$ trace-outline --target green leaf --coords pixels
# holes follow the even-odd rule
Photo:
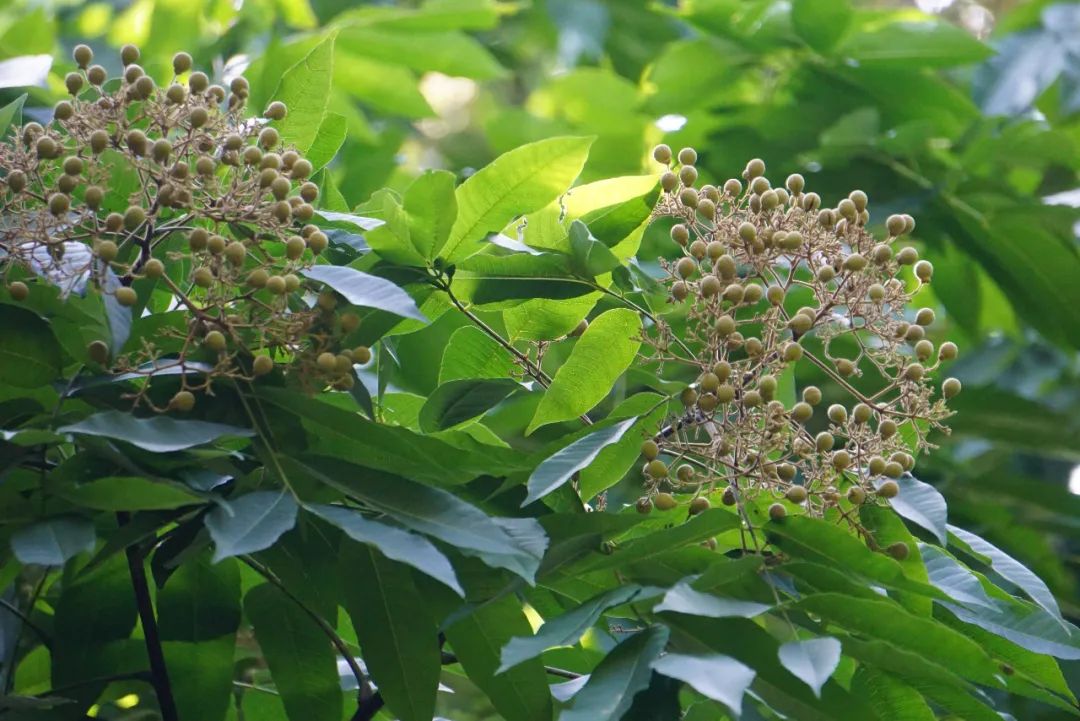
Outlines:
[[[531,659],[503,673],[497,671],[500,649],[514,637],[530,632],[530,624],[515,596],[505,596],[483,605],[446,628],[447,639],[468,676],[488,697],[501,717],[509,721],[547,721],[551,719],[552,707],[545,669],[539,659]]]
[[[852,36],[840,49],[843,54],[862,65],[888,65],[898,67],[920,66],[925,67],[952,66],[974,63],[984,60],[993,54],[992,50],[963,29],[944,21],[928,22],[904,22],[887,24],[870,31],[864,31]]]
[[[500,664],[496,673],[501,673],[529,659],[537,657],[547,649],[559,646],[571,646],[577,643],[588,630],[594,626],[607,609],[629,602],[641,592],[641,588],[633,584],[627,584],[602,593],[586,601],[576,608],[548,620],[532,635],[511,638],[501,649]]]
[[[409,529],[432,536],[463,551],[474,553],[491,565],[507,568],[531,580],[546,546],[546,535],[534,519],[496,519],[444,490],[421,485],[401,477],[371,472],[347,464],[322,461],[301,467],[296,461],[282,456],[279,460],[286,469],[299,467],[301,471],[364,502],[372,508],[386,514]],[[543,541],[541,547],[522,543],[518,534]],[[510,527],[503,525],[511,522],[518,525]]]
[[[721,597],[696,590],[687,581],[678,583],[666,592],[661,602],[653,608],[654,612],[668,611],[714,618],[726,618],[731,617],[752,618],[771,610],[771,605],[748,601]]]
[[[272,99],[286,103],[288,113],[285,119],[272,123],[278,129],[284,144],[295,145],[300,154],[306,154],[313,146],[319,134],[329,103],[333,73],[335,33],[331,33],[295,65],[285,72]]]
[[[620,261],[606,245],[591,235],[588,226],[579,220],[574,220],[569,231],[569,238],[574,268],[580,276],[592,278],[611,271],[621,265]]]
[[[206,517],[204,523],[216,546],[213,562],[234,556],[250,553],[268,548],[282,535],[295,525],[298,508],[292,495],[284,491],[255,491],[223,503],[212,510]]]
[[[343,700],[334,653],[324,634],[303,609],[277,588],[269,584],[263,584],[251,589],[244,598],[244,610],[254,628],[256,637],[290,721],[340,721],[343,713]]]
[[[550,387],[546,391],[526,431],[526,435],[546,424],[573,419],[588,411],[606,396],[615,382],[634,360],[640,343],[641,322],[636,312],[624,309],[612,309],[595,318],[575,345],[568,359],[558,370]]]
[[[102,411],[80,421],[58,428],[60,432],[97,436],[126,442],[148,451],[158,453],[177,451],[212,442],[226,436],[250,437],[255,433],[250,429],[210,422],[194,420],[179,420],[164,416],[155,416],[147,418],[138,418],[127,412],[117,411]]]
[[[821,637],[800,641],[793,641],[783,644],[779,650],[779,658],[783,666],[809,686],[817,697],[821,698],[821,688],[832,675],[840,662],[842,647],[838,640],[828,637]]]
[[[438,381],[441,385],[454,380],[474,378],[507,378],[516,367],[508,352],[493,339],[477,327],[470,325],[454,330],[444,351],[440,367]]]
[[[668,628],[661,626],[653,626],[633,635],[611,650],[593,671],[584,687],[576,693],[569,707],[560,714],[559,721],[618,721],[631,706],[635,694],[649,685],[652,666],[664,649],[669,635]]]
[[[896,481],[900,487],[899,495],[890,500],[891,507],[900,515],[934,534],[942,545],[946,545],[947,507],[945,499],[934,487],[915,478],[909,474],[905,474]]]
[[[882,718],[891,721],[935,721],[937,717],[919,692],[891,674],[883,672],[871,666],[860,665],[853,677],[851,683],[852,691],[867,699]]]
[[[793,27],[797,35],[816,51],[826,53],[833,49],[846,32],[853,18],[853,13],[848,0],[794,0],[791,11]]]
[[[822,617],[834,624],[860,634],[885,641],[900,648],[919,654],[979,683],[993,686],[998,669],[983,649],[963,635],[933,620],[914,615],[887,601],[857,598],[831,593],[823,593],[805,597],[795,604],[796,608]]]
[[[734,659],[721,654],[691,655],[676,653],[668,653],[652,662],[652,668],[663,675],[683,681],[703,695],[728,707],[737,718],[741,714],[743,696],[756,675],[753,669]]]
[[[28,96],[24,93],[0,109],[0,138],[3,138],[12,124],[17,125],[21,124],[22,110],[24,103]]]
[[[47,321],[27,309],[0,303],[0,337],[4,338],[0,346],[0,383],[23,388],[35,388],[52,382],[60,373],[63,353]]]
[[[530,476],[527,483],[528,495],[522,503],[522,508],[565,484],[574,473],[588,466],[600,453],[603,449],[619,441],[629,428],[635,424],[637,417],[633,417],[619,423],[596,430],[564,447],[540,463]]]
[[[433,715],[441,668],[441,660],[437,641],[438,631],[414,583],[408,568],[384,557],[369,546],[345,542],[339,566],[342,577],[360,579],[364,582],[344,584],[344,604],[353,622],[367,666],[390,710],[403,721],[430,721]]]
[[[964,544],[961,549],[972,552],[985,559],[994,572],[1021,588],[1037,604],[1057,618],[1063,618],[1056,600],[1044,582],[1024,565],[995,546],[975,534],[955,526],[949,525],[947,530]]]
[[[317,265],[301,271],[304,276],[322,283],[344,296],[347,301],[354,305],[379,309],[404,317],[427,322],[427,318],[421,313],[414,300],[402,289],[388,280],[345,266]]]
[[[23,564],[34,564],[46,566],[61,566],[68,560],[79,553],[93,549],[96,539],[94,525],[90,520],[76,516],[60,516],[32,524],[16,531],[11,536],[10,543],[16,558]]]
[[[222,721],[227,713],[232,694],[234,648],[241,615],[239,569],[234,561],[212,565],[205,553],[197,558],[182,564],[157,594],[158,626],[172,685],[181,717]]]
[[[522,390],[521,384],[511,378],[500,378],[484,379],[461,379],[446,382],[437,387],[420,409],[419,422],[421,430],[428,433],[447,429],[474,418],[486,412],[517,390]]]
[[[919,549],[931,583],[942,590],[951,598],[967,606],[984,606],[993,609],[994,605],[987,595],[975,574],[944,551],[928,544],[920,544]]]
[[[388,191],[377,192],[366,206],[370,212],[379,214],[387,223],[368,234],[368,242],[379,255],[393,262],[408,265],[425,265],[436,258],[448,238],[457,214],[457,200],[455,194],[456,179],[453,173],[440,169],[422,173],[407,189],[402,204]]]
[[[338,113],[328,112],[324,117],[313,140],[304,157],[311,162],[314,170],[319,170],[332,161],[346,140],[347,132],[347,119]]]
[[[460,263],[455,274],[452,289],[459,298],[475,305],[483,305],[489,310],[517,307],[525,299],[571,299],[592,293],[594,289],[591,284],[574,276],[567,256],[552,253],[532,254],[522,252],[509,255],[476,255]]]
[[[411,566],[450,587],[460,596],[464,596],[464,592],[449,561],[443,553],[425,538],[380,521],[366,518],[358,511],[341,507],[322,505],[309,505],[306,509],[340,528],[353,540],[373,546],[388,558]]]
[[[570,186],[584,166],[593,138],[557,137],[525,145],[504,154],[466,180],[457,190],[458,214],[442,254],[448,262],[455,263],[475,253],[486,235],[500,230],[514,218],[537,210],[554,200]]]
[[[390,31],[384,27],[344,27],[340,37],[351,52],[385,62],[404,65],[420,73],[433,71],[452,76],[465,77],[481,80],[492,79],[506,73],[497,61],[480,43],[463,33],[454,31],[438,32],[406,32]]]
[[[58,494],[67,500],[84,507],[108,511],[161,510],[201,503],[201,499],[193,494],[182,485],[140,477],[114,477],[101,478],[91,482],[65,488],[57,489]]]

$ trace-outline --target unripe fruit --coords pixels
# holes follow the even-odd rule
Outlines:
[[[774,503],[768,507],[768,514],[771,520],[776,521],[782,520],[786,517],[787,513],[786,507],[780,503]]]
[[[156,86],[152,78],[148,76],[144,75],[136,79],[134,86],[134,90],[137,97],[141,99],[147,99],[153,92]]]
[[[778,384],[777,379],[771,375],[763,375],[759,381],[758,386],[759,391],[765,400],[771,400],[777,390]]]
[[[645,515],[652,511],[653,505],[650,499],[646,497],[641,497],[636,501],[635,506],[638,513]]]
[[[286,244],[286,255],[290,260],[295,260],[301,257],[306,248],[306,244],[304,240],[297,236],[292,236]]]
[[[933,353],[934,347],[931,341],[924,339],[916,342],[914,349],[916,357],[922,361],[929,359]]]
[[[766,168],[765,163],[760,159],[755,158],[748,162],[744,171],[743,176],[748,179],[755,178],[764,175]]]
[[[147,137],[141,130],[133,129],[126,134],[125,141],[129,149],[135,154],[139,156],[144,156],[148,149],[148,141]]]
[[[684,165],[679,171],[679,179],[682,184],[688,186],[692,186],[697,179],[698,175],[696,168],[691,165]]]
[[[716,276],[708,275],[702,279],[701,286],[701,290],[702,296],[707,298],[715,296],[721,292],[723,286],[720,280]]]
[[[852,413],[852,417],[855,422],[861,424],[868,422],[872,416],[872,410],[870,406],[864,403],[857,403],[853,409]]]
[[[792,418],[798,422],[802,423],[810,419],[813,414],[813,409],[811,405],[805,402],[797,402],[792,408],[791,412]]]
[[[63,167],[65,174],[76,176],[80,175],[84,169],[84,162],[78,157],[72,156],[65,159]]]
[[[351,355],[351,352],[344,352],[335,356],[335,369],[337,373],[342,374],[351,373],[353,362]]]
[[[372,356],[371,350],[365,346],[358,346],[352,350],[353,360],[360,365],[365,365],[371,360]]]
[[[684,188],[679,194],[679,199],[680,203],[689,208],[696,208],[698,203],[698,192],[692,188]]]
[[[797,504],[805,502],[808,496],[806,489],[800,485],[794,485],[785,493],[785,498],[790,502]]]
[[[922,379],[925,373],[925,369],[923,365],[919,363],[912,363],[904,369],[904,377],[908,380],[917,382]]]
[[[653,503],[656,508],[662,511],[666,511],[674,509],[678,505],[676,499],[669,493],[662,492],[657,494],[653,497]]]
[[[107,79],[107,73],[103,67],[99,65],[93,65],[87,69],[87,78],[90,83],[95,86],[101,86]]]
[[[672,150],[667,144],[660,144],[655,146],[652,153],[652,157],[658,162],[666,165],[670,163],[672,158]]]
[[[893,480],[887,480],[880,485],[877,489],[877,495],[883,498],[890,499],[896,497],[899,493],[900,489],[898,484]]]
[[[933,273],[933,267],[931,263],[924,260],[919,260],[914,267],[914,272],[917,278],[924,283],[928,283],[931,281]]]
[[[732,283],[725,288],[723,298],[733,304],[737,304],[741,303],[745,295],[745,288],[740,284],[736,283]]]
[[[84,69],[92,62],[94,55],[92,49],[88,46],[84,44],[75,45],[72,56],[75,61],[80,68]]]
[[[874,262],[880,265],[887,263],[892,257],[892,249],[887,245],[883,244],[879,244],[874,246],[871,252],[871,256]]]
[[[853,486],[848,489],[847,496],[848,501],[857,506],[863,504],[866,499],[866,492],[861,486]]]
[[[60,193],[53,193],[48,200],[48,204],[50,211],[53,215],[59,216],[64,214],[70,209],[70,200],[67,195]]]
[[[923,339],[925,335],[925,331],[922,326],[914,325],[910,325],[906,330],[904,336],[907,341],[913,343]]]
[[[98,257],[103,261],[107,263],[112,262],[117,256],[119,250],[117,244],[110,240],[102,240],[95,243],[94,250]]]
[[[272,275],[265,281],[265,286],[267,290],[276,295],[283,295],[287,290],[285,279],[283,277],[276,275]]]
[[[849,377],[855,373],[857,366],[852,360],[840,358],[836,360],[836,369],[839,374],[844,377]]]
[[[959,394],[962,389],[961,382],[955,378],[947,378],[942,385],[942,394],[945,399],[950,399]]]
[[[6,180],[8,186],[11,191],[16,194],[21,192],[25,189],[26,183],[26,176],[22,171],[14,170],[7,175]]]
[[[53,158],[60,148],[58,144],[51,138],[47,136],[43,136],[36,141],[35,150],[38,157],[44,159]]]
[[[932,325],[935,319],[935,312],[930,308],[922,308],[917,312],[915,322],[921,326],[928,326]]]
[[[797,314],[792,316],[788,322],[788,326],[796,335],[801,336],[810,330],[813,325],[813,319],[803,314]]]
[[[661,186],[664,192],[671,192],[678,184],[678,177],[674,172],[668,171],[661,175]]]
[[[647,465],[647,470],[649,475],[654,478],[666,478],[669,472],[666,464],[662,461],[658,459],[650,461]]]
[[[903,465],[896,461],[890,461],[885,464],[885,467],[883,473],[890,478],[899,478],[904,472]]]
[[[243,243],[239,241],[232,241],[226,246],[224,253],[228,261],[234,265],[242,265],[246,257],[246,249]]]
[[[938,354],[939,359],[943,361],[947,361],[955,359],[957,357],[958,351],[956,344],[952,342],[945,342],[940,346]]]
[[[230,83],[230,91],[235,94],[244,97],[248,96],[249,90],[249,83],[244,77],[235,77]]]
[[[21,302],[27,299],[29,295],[29,288],[23,281],[13,281],[8,286],[8,291],[14,301]]]
[[[216,170],[216,163],[214,159],[207,156],[201,156],[196,162],[196,172],[203,177],[212,176]]]
[[[215,234],[215,235],[210,236],[207,247],[210,253],[216,255],[222,254],[225,250],[227,245],[227,241],[223,236]]]
[[[742,402],[745,407],[752,408],[761,405],[762,399],[760,392],[753,390],[748,390],[743,393]]]
[[[208,288],[212,286],[215,280],[213,272],[208,267],[200,267],[195,269],[192,276],[193,283],[197,286],[203,288]]]
[[[337,358],[333,353],[327,352],[323,352],[317,357],[316,362],[319,369],[327,373],[335,372],[337,368]]]
[[[780,286],[772,285],[766,291],[766,296],[770,303],[775,306],[780,306],[784,301],[786,295],[784,290]]]
[[[709,220],[714,220],[716,213],[716,206],[715,202],[708,198],[700,198],[697,209],[701,216]]]
[[[841,404],[833,404],[828,408],[827,415],[832,422],[839,424],[846,422],[848,415],[847,410]]]
[[[910,548],[908,544],[903,542],[896,542],[889,545],[886,549],[887,554],[898,561],[904,561],[910,556]]]
[[[175,394],[170,401],[169,408],[182,412],[189,412],[194,408],[195,402],[195,397],[190,391],[182,390]]]
[[[903,215],[893,214],[888,217],[886,221],[886,229],[891,237],[897,237],[905,233],[906,225]]]
[[[672,286],[672,295],[674,299],[681,302],[687,298],[689,294],[689,288],[684,281],[677,281]]]
[[[256,146],[247,146],[244,150],[241,156],[245,164],[254,166],[260,163],[262,158],[262,151]]]
[[[79,184],[79,179],[75,176],[68,175],[64,174],[58,178],[56,184],[57,188],[61,193],[68,194],[72,193]]]
[[[83,87],[83,76],[76,72],[66,74],[64,82],[69,94],[76,96]]]
[[[698,260],[704,259],[707,253],[707,244],[701,240],[696,240],[690,245],[689,250],[692,257]]]
[[[690,515],[696,515],[708,510],[711,506],[711,504],[707,498],[703,496],[699,496],[691,500],[689,507],[689,511]]]
[[[292,213],[290,203],[282,201],[275,204],[272,210],[272,214],[277,221],[284,224],[290,220]]]
[[[684,279],[691,277],[697,268],[697,264],[693,259],[684,257],[677,262],[675,270],[680,277]]]
[[[308,203],[312,203],[318,198],[319,192],[318,186],[314,183],[309,181],[303,184],[300,189],[300,197]]]
[[[803,401],[813,406],[819,404],[822,399],[822,392],[817,386],[808,386],[803,390],[802,395]]]
[[[838,450],[833,453],[832,460],[832,464],[838,471],[842,471],[849,467],[851,463],[851,455],[845,450]]]
[[[697,153],[693,148],[685,147],[679,151],[678,158],[680,164],[687,165],[691,165],[697,161]]]
[[[206,334],[203,343],[204,347],[213,352],[223,352],[227,347],[227,342],[226,338],[222,332],[214,330]]]
[[[74,114],[74,108],[71,103],[65,100],[62,100],[57,103],[54,108],[54,117],[56,120],[63,121],[69,120]]]
[[[123,226],[123,217],[121,214],[113,212],[108,215],[105,220],[106,231],[115,233],[120,231]]]
[[[198,106],[193,108],[192,108],[188,115],[188,121],[192,128],[199,128],[204,126],[209,120],[209,114],[205,107]]]
[[[800,174],[796,173],[788,176],[785,185],[792,193],[801,193],[805,186],[805,178]]]
[[[761,194],[761,205],[764,210],[772,210],[778,207],[780,203],[780,199],[776,192],[770,189]]]
[[[701,376],[699,383],[700,388],[703,392],[714,393],[719,388],[720,382],[719,378],[714,374],[710,372],[707,372]]]
[[[861,271],[866,267],[867,261],[865,257],[858,253],[853,253],[845,258],[843,265],[844,269],[853,272]]]
[[[714,397],[716,402],[723,404],[729,403],[734,400],[735,394],[734,386],[727,384],[722,384],[715,393]],[[698,405],[701,405],[700,400]]]
[[[276,199],[281,200],[285,198],[289,193],[291,189],[291,183],[287,178],[278,176],[280,177],[275,178],[270,185],[270,190]]]
[[[137,299],[137,295],[135,290],[129,287],[120,287],[115,290],[114,295],[116,300],[121,306],[130,307],[136,303]]]
[[[641,445],[640,450],[643,457],[650,461],[658,458],[660,450],[658,445],[655,441],[651,440],[645,440]]]
[[[685,483],[690,481],[694,475],[694,470],[692,466],[688,464],[682,464],[677,468],[676,476],[679,480]]]
[[[822,452],[831,450],[835,443],[835,438],[830,432],[820,432],[815,438],[815,443],[817,450]]]
[[[299,289],[301,282],[300,278],[296,275],[292,273],[287,273],[284,277],[287,292],[294,292]]]
[[[723,190],[726,195],[733,198],[738,197],[742,192],[743,187],[741,182],[735,178],[731,178],[724,183]]]

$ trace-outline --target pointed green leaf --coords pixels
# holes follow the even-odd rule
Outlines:
[[[204,523],[216,546],[214,562],[233,556],[250,553],[268,548],[282,535],[295,525],[298,508],[292,495],[283,491],[255,491],[217,506],[206,517]]]
[[[891,674],[883,672],[871,666],[860,665],[851,680],[852,691],[867,699],[881,717],[890,721],[933,721],[937,718],[921,694],[914,688],[908,685]]]
[[[388,524],[364,517],[360,512],[342,507],[322,505],[309,505],[307,509],[343,530],[352,540],[372,545],[388,558],[411,566],[445,584],[463,597],[464,592],[447,557],[425,538]]]
[[[523,389],[521,384],[509,378],[494,378],[492,379],[462,379],[450,381],[437,387],[420,409],[419,422],[421,430],[428,433],[447,429],[474,418],[488,411],[515,391]]]
[[[524,661],[538,656],[547,649],[559,646],[571,646],[577,643],[586,632],[596,624],[603,612],[610,608],[626,603],[640,593],[641,588],[633,584],[628,584],[603,593],[588,600],[576,608],[548,620],[532,635],[511,638],[501,649],[501,663],[496,673],[501,673]]]
[[[625,433],[637,421],[637,417],[632,417],[619,423],[597,430],[569,444],[541,462],[530,476],[527,483],[528,494],[522,505],[523,507],[544,496],[565,484],[574,473],[588,466],[599,454],[603,449],[620,440]]]
[[[254,629],[256,639],[268,666],[276,688],[281,697],[290,721],[340,721],[343,713],[343,696],[339,684],[334,652],[325,635],[304,610],[275,586],[263,584],[251,589],[244,598],[244,610]]]
[[[477,327],[470,325],[454,330],[443,354],[439,375],[439,383],[443,384],[453,380],[472,378],[507,378],[516,367],[508,352],[489,336]]]
[[[588,278],[592,278],[611,271],[621,264],[619,260],[606,245],[592,236],[587,225],[579,220],[574,220],[569,231],[570,246],[575,269],[579,275]]]
[[[422,257],[428,260],[432,260],[437,257],[448,239],[457,216],[457,199],[455,193],[456,178],[453,173],[443,170],[430,170],[420,175],[405,192],[404,207],[409,219],[410,240]]]
[[[663,675],[683,681],[700,693],[727,706],[737,718],[741,713],[743,696],[756,675],[754,670],[733,658],[719,654],[695,655],[668,653],[653,662],[652,668]]]
[[[794,0],[791,7],[792,24],[797,35],[816,51],[825,53],[834,48],[849,27],[854,16],[849,0]]]
[[[896,481],[900,487],[900,494],[890,500],[891,507],[900,515],[934,534],[942,545],[946,545],[947,506],[944,498],[934,487],[915,478],[909,474],[905,474]]]
[[[28,95],[24,93],[0,109],[0,138],[3,138],[11,125],[21,125],[22,109]]]
[[[744,618],[752,618],[771,610],[771,605],[729,598],[723,598],[696,590],[687,582],[680,582],[666,592],[661,602],[653,608],[654,612],[668,611],[715,618],[739,617]]]
[[[641,322],[636,312],[624,309],[612,309],[595,318],[575,345],[569,357],[556,373],[551,385],[546,391],[526,431],[526,435],[546,424],[573,419],[590,410],[606,396],[617,379],[633,362],[640,344]]]
[[[551,699],[545,670],[539,659],[531,659],[503,673],[497,673],[500,649],[514,637],[528,633],[531,628],[517,598],[511,595],[486,603],[448,627],[445,632],[448,640],[462,666],[471,680],[486,694],[501,717],[509,721],[550,721],[552,712]]]
[[[288,113],[285,118],[272,124],[278,129],[284,144],[295,145],[299,153],[306,154],[315,142],[324,119],[329,101],[333,71],[335,34],[330,34],[295,65],[285,72],[272,99],[286,103]]]
[[[202,500],[181,485],[139,477],[107,477],[75,486],[57,489],[59,495],[71,502],[84,507],[108,511],[159,510],[170,509],[193,504],[200,504]]]
[[[357,306],[375,308],[400,316],[426,322],[427,318],[421,313],[414,300],[402,289],[388,280],[345,266],[317,265],[301,271],[303,275],[326,285],[343,296],[350,303]]]
[[[46,566],[62,566],[66,561],[79,553],[91,550],[95,544],[96,536],[93,521],[77,516],[59,516],[24,527],[11,534],[10,544],[16,558],[23,564],[34,564]]]
[[[430,721],[434,713],[441,663],[437,641],[438,631],[415,585],[408,567],[387,559],[369,545],[346,542],[340,558],[340,575],[357,581],[344,584],[344,604],[356,630],[365,662],[389,709],[402,721]]]
[[[47,321],[27,309],[7,304],[0,304],[0,335],[4,339],[0,346],[0,382],[22,388],[35,388],[52,382],[60,373],[63,353]]]
[[[127,412],[117,411],[103,411],[77,422],[61,427],[57,431],[103,437],[127,442],[151,452],[162,453],[180,450],[208,443],[226,436],[250,437],[255,433],[250,429],[210,422],[194,420],[179,420],[165,416],[138,418]]]
[[[574,696],[569,707],[560,714],[559,721],[618,721],[632,704],[634,695],[649,685],[653,664],[663,651],[668,639],[668,628],[661,626],[653,626],[630,637],[611,650],[590,675],[588,682]]]
[[[347,118],[337,113],[327,112],[319,126],[318,131],[310,147],[304,155],[312,164],[314,170],[319,170],[331,162],[346,140],[347,132]]]
[[[524,145],[504,154],[466,180],[457,190],[458,214],[442,254],[448,262],[455,263],[475,253],[486,235],[500,230],[514,218],[538,210],[552,201],[569,188],[584,166],[593,138],[556,137]]]
[[[800,641],[794,641],[783,644],[779,650],[779,658],[784,667],[807,684],[819,699],[821,695],[821,688],[834,672],[839,664],[842,649],[839,641],[828,636]]]

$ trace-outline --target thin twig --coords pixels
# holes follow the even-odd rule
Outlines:
[[[7,600],[0,598],[0,606],[19,618],[23,624],[37,635],[45,647],[52,651],[52,640],[42,628],[32,621],[28,614],[24,612]]]

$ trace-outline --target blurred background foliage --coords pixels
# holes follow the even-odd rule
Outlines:
[[[142,46],[145,68],[165,81],[171,54],[184,49],[223,79],[243,72],[252,84],[252,107],[263,107],[283,73],[328,33],[337,33],[331,104],[346,138],[323,179],[341,194],[323,193],[345,210],[361,204],[379,187],[403,188],[423,169],[442,166],[464,175],[524,142],[564,133],[597,136],[582,180],[657,172],[648,150],[657,142],[698,148],[704,182],[722,183],[754,156],[764,158],[774,179],[799,171],[828,205],[858,186],[869,194],[877,222],[896,211],[916,216],[915,238],[937,267],[932,288],[921,302],[941,308],[941,334],[961,344],[961,358],[951,371],[965,383],[951,437],[919,473],[948,496],[952,522],[977,532],[1024,561],[1045,578],[1074,622],[1080,615],[1076,568],[1080,539],[1080,259],[1077,247],[1080,155],[1080,3],[922,0],[916,4],[822,0],[535,0],[528,2],[481,0],[363,3],[340,0],[13,0],[0,9],[0,106],[25,91],[11,87],[17,64],[36,54],[68,59],[76,42],[88,42],[111,73],[119,69],[118,46],[129,41]],[[62,91],[70,60],[55,60],[27,101],[27,115],[45,114]],[[656,268],[656,256],[672,253],[663,228],[647,233],[638,255],[642,269]],[[421,369],[394,378],[400,392],[429,393],[435,381]],[[400,345],[421,348],[453,330],[436,324]]]

